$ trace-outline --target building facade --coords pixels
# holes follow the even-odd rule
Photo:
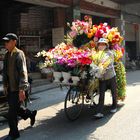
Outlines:
[[[44,49],[48,49],[54,47],[55,45],[63,40],[64,35],[67,31],[67,22],[71,22],[75,19],[83,19],[84,15],[90,15],[93,19],[93,23],[97,24],[101,22],[106,22],[113,26],[118,26],[121,32],[125,39],[124,43],[126,50],[129,54],[130,59],[136,59],[140,54],[140,32],[139,28],[140,24],[140,19],[138,13],[137,13],[140,6],[137,4],[132,3],[127,6],[127,3],[119,3],[125,0],[105,0],[107,1],[99,0],[52,0],[16,0],[12,1],[10,0],[4,1],[6,0],[1,0],[0,5],[0,15],[1,19],[0,28],[0,33],[1,31],[0,37],[9,32],[13,32],[19,35],[19,46],[26,46],[28,52],[35,53],[40,50]],[[138,5],[136,10],[136,5]]]

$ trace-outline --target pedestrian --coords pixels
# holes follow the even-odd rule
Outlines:
[[[4,93],[6,94],[8,102],[9,107],[8,114],[8,119],[9,129],[10,127],[9,135],[3,140],[14,140],[20,137],[19,131],[18,128],[18,116],[25,120],[29,118],[30,118],[31,121],[30,122],[31,126],[33,126],[35,122],[35,119],[37,112],[36,110],[32,111],[31,111],[28,109],[23,108],[21,105],[24,101],[26,98],[25,92],[28,88],[28,78],[26,62],[25,56],[23,52],[16,47],[18,39],[17,35],[12,33],[8,33],[2,40],[4,41],[5,48],[7,49],[7,54],[6,52],[4,60],[3,77]]]
[[[117,99],[116,95],[117,93],[116,89],[117,91],[116,78],[116,74],[114,68],[114,56],[113,52],[109,49],[109,45],[106,39],[102,38],[100,38],[97,44],[97,54],[99,50],[100,52],[101,50],[102,54],[99,58],[97,56],[95,64],[96,63],[99,67],[104,56],[106,56],[107,61],[109,61],[109,62],[108,66],[104,69],[100,70],[102,71],[100,76],[99,77],[99,101],[97,113],[94,115],[96,118],[100,118],[104,117],[103,112],[104,103],[105,93],[107,89],[110,89],[111,90],[112,98],[112,106],[110,112],[115,113],[117,110]]]

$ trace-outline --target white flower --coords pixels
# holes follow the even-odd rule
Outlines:
[[[70,24],[71,23],[67,22],[67,26],[70,26]]]
[[[82,34],[83,34],[84,31],[82,30],[81,29],[79,33]]]
[[[36,57],[40,57],[41,55],[41,53],[39,51],[36,56]]]
[[[81,78],[84,79],[85,79],[87,74],[84,70],[81,74]]]
[[[107,23],[105,23],[102,25],[106,26],[109,24]]]

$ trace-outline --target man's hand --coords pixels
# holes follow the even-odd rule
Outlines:
[[[26,98],[25,91],[24,90],[20,90],[19,93],[19,98],[20,102],[23,102]]]

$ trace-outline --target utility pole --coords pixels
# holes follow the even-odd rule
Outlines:
[[[124,14],[125,13],[121,12],[121,31],[122,35],[124,38],[123,43],[122,41],[122,46],[123,46],[125,50],[123,58],[123,62],[125,66],[126,60],[126,53],[125,40],[125,25]]]
[[[72,4],[73,10],[73,17],[74,21],[75,19],[79,19],[80,21],[81,17],[80,6],[80,0],[73,0],[73,6]]]

